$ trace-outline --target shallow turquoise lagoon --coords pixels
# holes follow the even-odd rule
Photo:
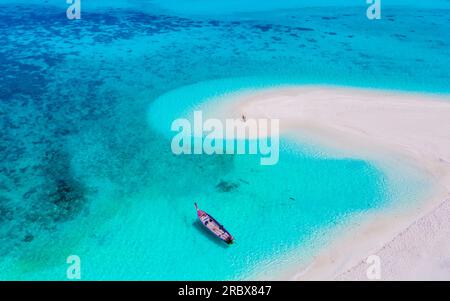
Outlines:
[[[315,146],[294,142],[283,136],[279,165],[262,167],[255,156],[173,156],[166,122],[212,97],[240,90],[290,84],[326,84],[441,93],[449,93],[449,12],[444,3],[421,5],[400,2],[384,7],[382,21],[367,21],[364,5],[305,7],[306,3],[269,1],[254,11],[251,1],[225,3],[217,0],[217,6],[181,9],[172,2],[138,1],[89,2],[84,7],[81,20],[70,21],[65,18],[65,5],[53,0],[44,6],[34,1],[15,2],[2,0],[0,4],[0,130],[0,279],[66,279],[66,258],[73,254],[81,257],[82,279],[243,279],[267,267],[275,269],[290,261],[285,255],[295,253],[295,262],[305,259],[328,242],[327,230],[371,211],[399,202],[412,202],[426,185],[418,176],[397,171],[395,180],[371,163],[349,158],[335,158]],[[222,222],[237,239],[230,248],[215,240],[196,223],[194,201]]]

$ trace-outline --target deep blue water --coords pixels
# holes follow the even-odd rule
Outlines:
[[[251,157],[215,156],[174,157],[170,151],[170,141],[148,123],[148,108],[154,101],[183,90],[187,99],[199,100],[202,96],[191,85],[221,79],[231,82],[229,89],[284,83],[319,83],[441,93],[450,93],[450,34],[448,1],[427,5],[383,6],[382,20],[370,21],[365,17],[365,5],[305,7],[292,2],[279,4],[271,1],[255,10],[251,1],[236,6],[220,3],[210,7],[192,5],[185,9],[169,1],[159,6],[158,1],[112,2],[99,6],[88,3],[83,10],[81,20],[66,20],[64,4],[54,1],[45,6],[32,1],[13,4],[2,1],[0,5],[0,142],[0,279],[64,279],[67,255],[76,254],[82,258],[83,279],[231,279],[244,277],[264,263],[276,268],[283,255],[302,246],[327,228],[345,221],[345,217],[393,202],[398,197],[414,199],[370,162],[351,159],[333,159],[286,140],[282,140],[283,156],[276,167],[263,168]],[[224,223],[237,238],[236,246],[226,248],[212,240],[195,225],[194,199]],[[206,85],[209,96],[217,87]],[[300,259],[310,254],[298,253]]]

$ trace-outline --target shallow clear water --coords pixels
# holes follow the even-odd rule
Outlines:
[[[239,279],[248,275],[263,262],[276,268],[284,253],[301,248],[322,230],[345,221],[345,217],[384,206],[398,199],[414,201],[416,191],[407,190],[408,183],[418,184],[415,176],[390,179],[372,163],[351,159],[338,159],[323,155],[319,149],[283,139],[279,165],[260,167],[258,158],[250,156],[172,156],[170,141],[155,121],[171,119],[171,115],[214,95],[241,89],[283,84],[319,83],[444,93],[449,93],[449,10],[434,6],[387,6],[380,21],[367,21],[364,6],[306,8],[300,5],[274,5],[271,1],[255,12],[251,2],[242,2],[242,7],[225,9],[223,4],[185,12],[167,1],[161,8],[156,1],[114,1],[98,6],[89,3],[83,8],[81,21],[68,21],[65,16],[64,4],[54,0],[45,6],[21,0],[20,5],[1,0],[0,5],[0,116],[0,279],[66,279],[66,257],[74,253],[82,258],[82,279]],[[195,222],[194,200],[224,224],[236,238],[236,245],[227,247],[209,236]],[[150,113],[157,103],[160,115]],[[298,251],[299,259],[308,252]]]

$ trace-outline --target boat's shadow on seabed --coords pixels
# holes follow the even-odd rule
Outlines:
[[[196,220],[196,221],[192,223],[192,224],[194,228],[195,229],[205,237],[218,246],[226,249],[227,248],[230,246],[226,244],[219,239],[215,236],[202,225],[200,221]]]

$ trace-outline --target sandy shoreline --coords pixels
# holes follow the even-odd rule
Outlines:
[[[382,280],[413,280],[424,279],[450,280],[450,184],[450,97],[322,86],[302,86],[277,88],[245,93],[229,97],[229,101],[221,102],[209,112],[210,117],[227,118],[239,118],[243,113],[249,118],[280,118],[280,132],[330,148],[338,155],[361,158],[373,162],[388,172],[391,164],[399,163],[420,171],[433,184],[433,191],[427,195],[423,202],[402,210],[394,209],[376,213],[369,220],[359,223],[317,255],[308,267],[286,267],[279,273],[274,273],[271,279],[301,280],[366,280],[366,257],[375,254],[381,258]]]

